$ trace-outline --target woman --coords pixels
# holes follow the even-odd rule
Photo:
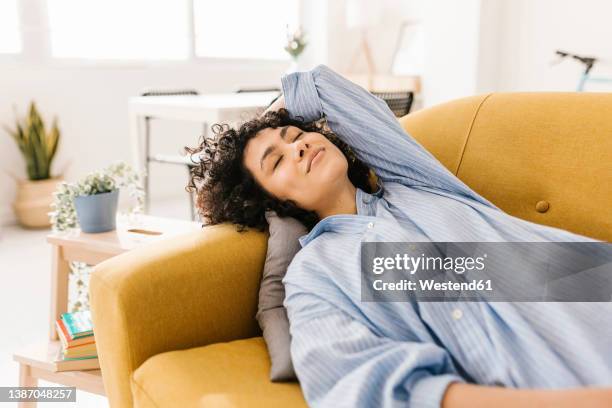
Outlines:
[[[282,78],[284,97],[263,116],[235,129],[216,127],[217,138],[206,140],[190,153],[201,152],[204,160],[194,173],[192,188],[198,186],[199,207],[208,223],[230,222],[249,227],[265,227],[264,210],[271,209],[283,216],[294,216],[313,229],[300,240],[302,247],[285,276],[286,305],[291,324],[292,360],[307,402],[315,406],[353,406],[474,407],[537,406],[542,407],[611,406],[611,388],[588,389],[584,386],[610,387],[612,376],[612,307],[610,303],[560,303],[360,302],[360,250],[362,242],[536,241],[589,242],[589,238],[521,220],[504,213],[456,178],[403,130],[384,102],[322,65],[309,72],[292,74]],[[369,187],[367,164],[380,179],[375,192]],[[324,130],[316,122],[324,117],[331,131]]]

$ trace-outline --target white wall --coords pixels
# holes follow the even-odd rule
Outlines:
[[[612,25],[609,20],[612,15],[612,2],[605,0],[513,0],[502,2],[502,33],[500,39],[500,65],[498,89],[502,91],[571,91],[575,89],[582,66],[574,62],[567,61],[555,66],[550,66],[555,49],[561,49],[580,54],[589,54],[609,60],[595,69],[593,73],[611,74],[612,56]],[[604,88],[596,86],[591,90]]]
[[[612,76],[612,25],[609,21],[612,11],[612,2],[604,0],[461,0],[424,0],[423,20],[425,35],[425,66],[423,76],[423,95],[424,107],[453,99],[480,93],[499,91],[574,91],[584,66],[569,60],[556,65],[551,64],[555,59],[554,50],[561,49],[583,55],[592,55],[603,59],[593,71],[593,75]],[[585,89],[595,91],[612,91],[611,85],[592,84]]]
[[[423,77],[423,92],[424,106],[429,106],[452,99],[474,94],[477,84],[479,65],[478,67],[481,0],[433,0],[427,1],[424,14],[425,46],[425,63]]]
[[[394,49],[402,22],[408,20],[422,20],[425,2],[421,0],[379,0],[380,14],[378,24],[367,29],[367,36],[377,73],[388,73],[392,67]],[[355,65],[351,65],[352,58],[360,47],[361,29],[357,28],[348,28],[346,23],[346,0],[329,0],[328,16],[328,54],[327,59],[330,67],[341,72],[367,73],[366,61],[362,54],[358,57]]]

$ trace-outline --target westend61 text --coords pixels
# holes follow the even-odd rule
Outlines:
[[[414,291],[418,290],[425,291],[493,291],[491,280],[473,280],[469,282],[454,282],[450,281],[444,282],[439,282],[431,279],[427,280],[419,280],[417,282],[404,279],[396,282],[384,282],[381,280],[375,280],[373,283],[373,288],[377,291]]]

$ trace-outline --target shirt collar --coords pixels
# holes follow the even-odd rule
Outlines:
[[[364,191],[359,188],[356,189],[356,201],[357,215],[351,215],[345,214],[328,216],[317,223],[309,233],[299,238],[300,245],[303,247],[323,233],[328,231],[346,233],[359,233],[363,231],[367,228],[367,224],[376,216],[376,204],[378,199],[382,197],[384,190],[383,185],[379,178],[377,181],[377,191],[371,194]]]

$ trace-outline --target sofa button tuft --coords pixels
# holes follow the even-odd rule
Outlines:
[[[543,213],[547,212],[550,206],[549,202],[545,201],[538,201],[536,204],[535,208],[537,212]]]

